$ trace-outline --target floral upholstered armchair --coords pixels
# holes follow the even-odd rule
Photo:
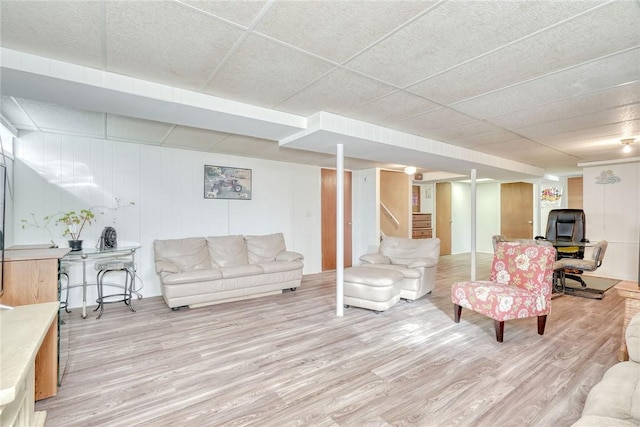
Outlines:
[[[545,327],[547,314],[550,312],[553,281],[554,264],[556,257],[556,250],[552,247],[515,242],[498,242],[494,256],[489,281],[481,281],[459,282],[452,285],[451,298],[454,305],[454,321],[459,324],[462,307],[486,315],[494,320],[497,342],[503,342],[504,320],[538,317],[538,334],[543,335]]]

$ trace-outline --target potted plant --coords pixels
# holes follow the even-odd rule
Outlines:
[[[64,213],[61,217],[56,220],[56,224],[62,224],[66,226],[66,228],[63,232],[63,236],[70,236],[69,245],[72,251],[77,251],[82,250],[82,241],[80,238],[82,231],[86,225],[90,225],[95,217],[94,213],[88,209],[83,209],[78,213],[75,211],[71,211]]]

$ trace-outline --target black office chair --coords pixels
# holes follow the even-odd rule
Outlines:
[[[584,246],[563,246],[559,243],[564,242],[589,242],[585,237],[586,231],[586,219],[583,209],[554,209],[549,212],[546,234],[545,236],[536,236],[536,239],[545,239],[553,242],[556,247],[558,259],[568,258],[579,259],[583,259],[585,250]],[[565,274],[565,279],[571,279],[580,282],[582,286],[587,286],[579,275],[572,274],[569,269],[569,274]],[[581,272],[575,271],[580,275]]]
[[[545,239],[554,242],[589,242],[585,237],[586,229],[586,221],[583,209],[554,209],[549,212],[546,235],[544,236],[537,236],[536,239]],[[584,259],[584,247],[572,246],[563,246],[557,245],[558,258],[573,258]]]

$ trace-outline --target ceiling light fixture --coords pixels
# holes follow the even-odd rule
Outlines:
[[[404,173],[408,175],[412,175],[416,173],[417,168],[412,166],[408,166],[404,168]]]
[[[630,153],[632,149],[630,145],[631,144],[635,142],[636,141],[632,138],[628,138],[626,139],[622,139],[621,142],[624,146],[623,149],[623,153]]]

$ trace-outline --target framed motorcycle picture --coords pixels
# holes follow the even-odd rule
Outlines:
[[[252,169],[246,169],[222,166],[204,165],[204,199],[227,199],[250,200],[252,197],[251,183],[252,185]]]

